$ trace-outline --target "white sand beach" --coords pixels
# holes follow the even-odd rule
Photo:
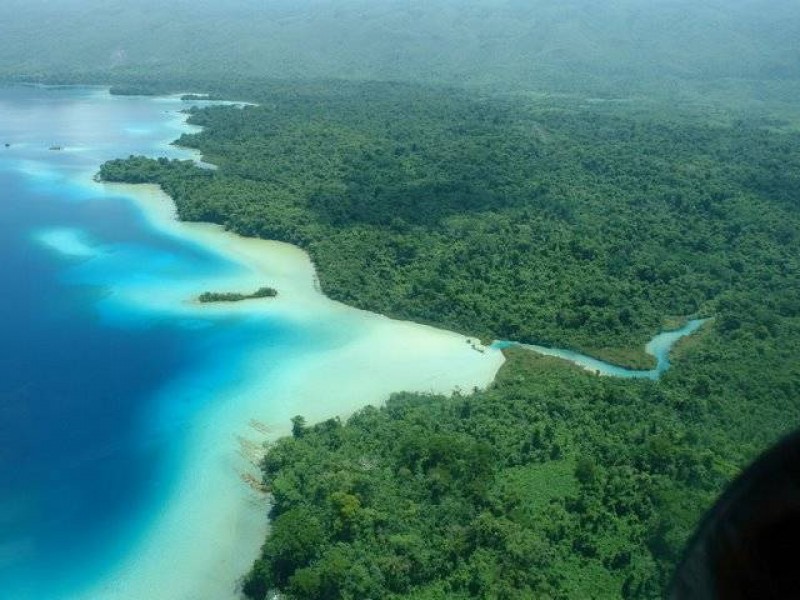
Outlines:
[[[289,432],[291,416],[302,414],[309,423],[336,416],[345,417],[365,405],[383,403],[393,391],[448,392],[488,386],[504,359],[500,350],[475,351],[462,335],[361,311],[327,299],[315,287],[313,267],[306,253],[289,244],[243,238],[214,225],[178,222],[173,202],[158,187],[97,184],[108,194],[133,197],[151,224],[167,235],[197,243],[243,266],[242,275],[211,281],[186,281],[121,290],[125,301],[152,305],[154,309],[186,315],[233,312],[283,320],[297,326],[312,327],[323,322],[326,328],[341,328],[341,343],[315,348],[288,348],[278,369],[264,370],[264,357],[255,352],[236,386],[191,420],[183,469],[174,492],[148,532],[123,563],[96,586],[78,597],[87,599],[121,599],[220,600],[239,597],[235,585],[252,563],[267,531],[267,498],[247,484],[243,475],[260,476],[252,461],[252,447]],[[204,290],[250,292],[266,284],[278,290],[278,297],[231,303],[200,304],[193,299]]]

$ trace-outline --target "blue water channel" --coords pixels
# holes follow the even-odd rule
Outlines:
[[[492,344],[493,348],[501,349],[514,346],[528,349],[542,355],[556,357],[573,363],[581,367],[600,375],[624,378],[641,378],[655,380],[670,368],[669,354],[674,345],[681,339],[697,331],[708,319],[691,319],[681,328],[663,332],[655,336],[645,347],[645,351],[656,359],[656,367],[649,370],[643,370],[631,369],[611,364],[595,358],[570,350],[555,349],[537,345],[519,343],[507,341],[497,341]]]

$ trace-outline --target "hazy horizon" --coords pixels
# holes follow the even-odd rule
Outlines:
[[[791,96],[800,77],[800,7],[788,0],[768,3],[752,1],[620,0],[601,2],[594,0],[551,1],[487,0],[381,0],[318,0],[257,2],[253,0],[173,2],[166,6],[153,0],[134,2],[89,0],[39,1],[6,0],[0,8],[0,34],[5,42],[0,50],[0,76],[33,77],[81,76],[99,79],[111,77],[191,77],[246,76],[300,79],[386,80],[480,86],[519,90],[613,94],[672,93],[683,88],[696,94],[742,86],[752,98]]]

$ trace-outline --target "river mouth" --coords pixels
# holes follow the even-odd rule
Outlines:
[[[656,359],[656,367],[648,370],[632,369],[620,366],[583,354],[574,351],[508,341],[496,341],[491,344],[491,348],[500,349],[511,347],[523,348],[542,355],[563,359],[597,375],[608,376],[631,379],[645,379],[656,380],[670,368],[670,353],[675,345],[682,339],[694,333],[702,327],[709,319],[705,318],[690,319],[680,328],[661,332],[652,338],[645,347],[645,352]]]

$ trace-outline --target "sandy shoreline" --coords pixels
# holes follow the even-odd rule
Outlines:
[[[335,416],[346,416],[366,405],[383,403],[393,391],[448,392],[487,386],[504,360],[501,351],[477,352],[458,334],[362,311],[328,299],[316,289],[314,269],[306,252],[288,244],[240,237],[215,225],[178,222],[173,201],[155,185],[99,184],[104,194],[132,198],[152,227],[169,236],[200,245],[242,267],[236,276],[150,288],[123,290],[124,300],[151,307],[159,312],[188,315],[237,314],[255,318],[268,318],[309,330],[323,329],[338,341],[310,348],[286,348],[278,368],[263,369],[275,349],[251,356],[238,384],[191,419],[183,471],[169,500],[146,535],[120,567],[78,598],[130,599],[153,598],[216,600],[238,598],[236,583],[253,561],[267,531],[265,498],[244,481],[243,476],[260,477],[252,463],[251,448],[289,432],[291,416],[302,413],[310,423]],[[279,291],[277,298],[202,305],[192,301],[200,291],[251,291],[266,284]]]

